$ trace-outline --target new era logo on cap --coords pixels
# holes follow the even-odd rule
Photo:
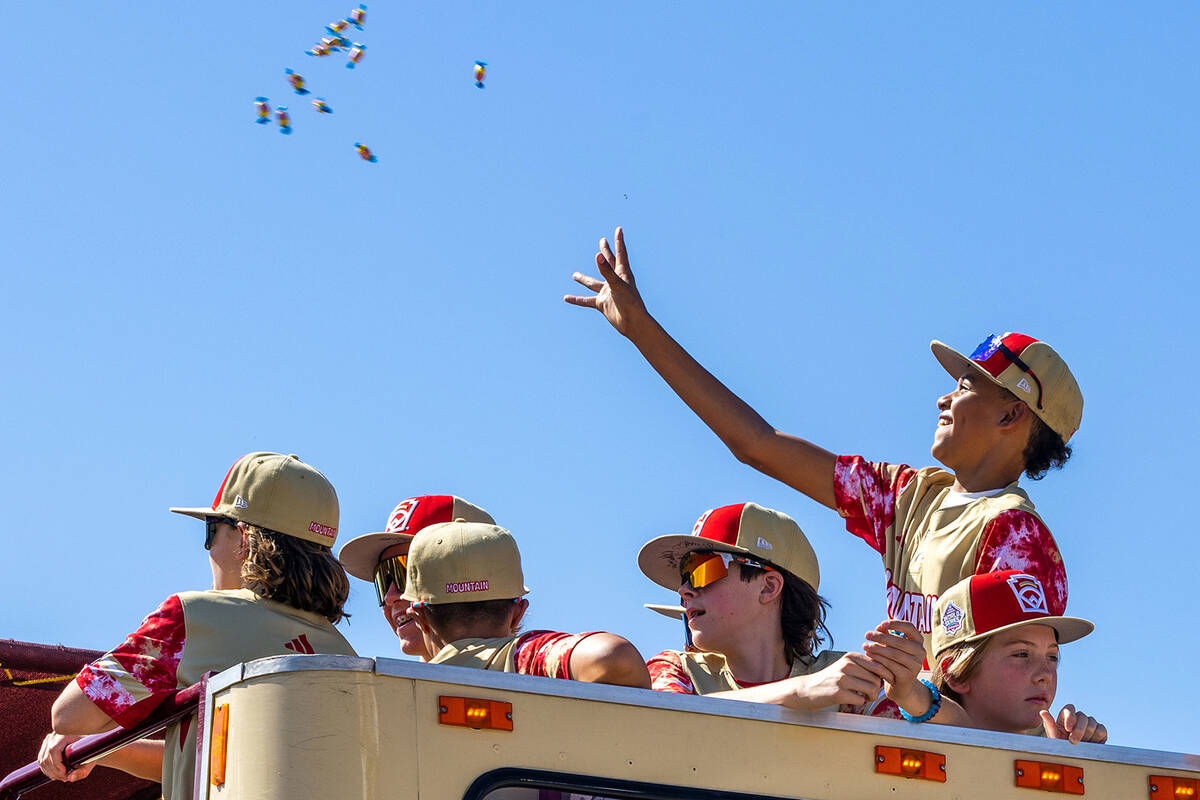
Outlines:
[[[248,508],[248,503],[239,495],[236,496],[233,504],[235,508],[243,509]]]
[[[757,539],[757,546],[765,550],[772,550],[773,546],[771,544],[768,540],[760,536]]]

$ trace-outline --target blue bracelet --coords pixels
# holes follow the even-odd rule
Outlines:
[[[922,723],[928,721],[937,714],[940,709],[941,703],[941,697],[939,691],[933,683],[925,679],[920,679],[920,682],[927,686],[931,694],[931,704],[928,710],[923,714],[919,716],[913,716],[902,708],[899,708],[901,714],[904,719],[912,723]]]

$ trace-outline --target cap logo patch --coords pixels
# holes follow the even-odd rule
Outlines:
[[[410,498],[397,506],[390,518],[385,533],[400,533],[408,530],[410,520],[420,501],[415,498]]]
[[[1008,577],[1007,581],[1023,613],[1039,613],[1045,615],[1049,615],[1043,588],[1039,581],[1033,576],[1025,574],[1019,574]]]
[[[1017,382],[1016,386],[1027,394],[1032,393],[1032,388],[1030,383],[1028,379],[1023,377]]]
[[[489,583],[488,580],[472,581],[453,583],[446,583],[445,590],[447,594],[469,592],[486,591],[489,587]]]
[[[961,609],[952,602],[948,602],[942,614],[941,622],[946,634],[952,636],[960,631],[965,616],[963,610]]]
[[[773,546],[769,541],[761,536],[757,538],[757,547],[766,550],[773,550]]]
[[[335,539],[337,534],[337,528],[324,525],[314,521],[312,521],[308,529],[309,531],[331,539]]]
[[[715,509],[709,509],[702,514],[696,522],[693,528],[691,535],[695,536],[699,536],[706,521]]]
[[[236,509],[237,508],[243,509],[248,508],[248,504],[246,500],[239,495],[238,494],[235,498],[233,505]]]

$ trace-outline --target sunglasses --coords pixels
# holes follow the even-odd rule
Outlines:
[[[1008,361],[1030,376],[1036,384],[1038,390],[1037,409],[1043,409],[1042,401],[1043,389],[1039,378],[1033,371],[1018,355],[1005,345],[999,336],[991,335],[985,341],[981,343],[971,355],[970,360],[977,362],[984,362],[997,352],[1001,353]]]
[[[408,555],[404,554],[389,557],[380,561],[374,570],[374,582],[377,593],[377,597],[380,607],[384,606],[386,597],[393,584],[402,594],[406,587],[406,575]]]
[[[225,524],[236,527],[237,521],[227,517],[205,516],[206,536],[204,545],[206,550],[211,550],[215,537],[218,525]]]
[[[689,553],[683,557],[680,563],[680,572],[682,584],[697,590],[704,588],[725,577],[728,573],[729,563],[734,562],[766,570],[773,569],[769,565],[753,559],[727,552],[700,551]]]

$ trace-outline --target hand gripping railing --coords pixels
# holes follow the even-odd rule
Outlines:
[[[103,733],[87,736],[68,746],[64,753],[64,760],[68,771],[104,756],[134,741],[154,734],[196,712],[204,694],[206,680],[201,681],[169,696],[140,724],[131,728],[119,728]],[[50,778],[41,772],[38,762],[34,761],[10,773],[0,781],[0,800],[15,800],[30,791],[51,782]]]

